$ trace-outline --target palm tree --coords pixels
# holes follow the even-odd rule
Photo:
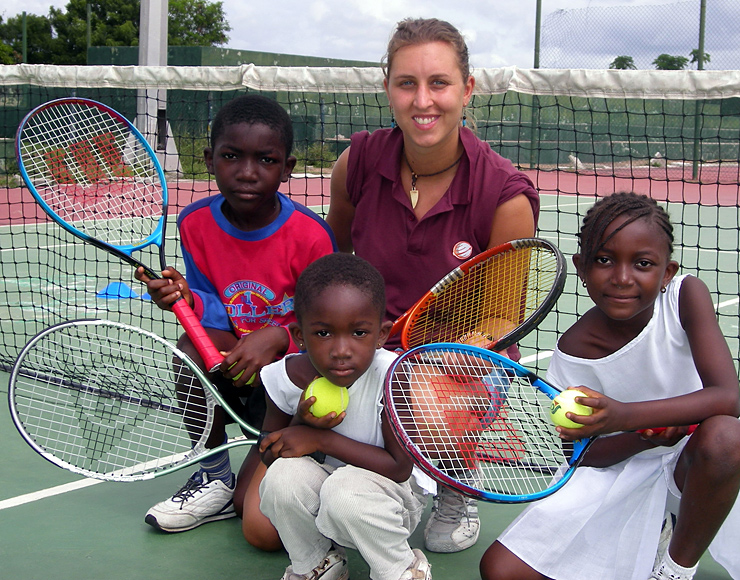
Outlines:
[[[629,56],[621,55],[623,56],[618,56],[613,60],[609,66],[610,69],[627,70],[636,70],[637,68],[634,62],[633,57]]]
[[[699,49],[693,49],[690,53],[691,59],[689,64],[698,64],[699,58]],[[711,61],[711,56],[707,53],[703,54],[702,64],[705,64]]]

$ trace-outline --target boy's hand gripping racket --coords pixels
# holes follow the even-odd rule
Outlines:
[[[563,290],[566,274],[566,262],[558,248],[545,240],[529,238],[512,241],[485,251],[464,263],[445,276],[410,309],[395,321],[390,335],[401,332],[401,342],[404,350],[425,344],[447,342],[467,342],[499,352],[517,342],[534,329],[552,309]]]
[[[163,244],[166,226],[168,197],[165,176],[153,150],[141,133],[123,116],[106,105],[84,98],[65,98],[48,102],[35,108],[21,122],[16,135],[16,154],[21,175],[34,198],[51,218],[69,232],[89,243],[112,254],[136,268],[143,266],[149,278],[161,278],[159,274],[132,257],[132,253],[153,244],[159,248],[160,271],[167,267]],[[216,370],[223,359],[186,301],[181,299],[172,305],[172,309],[209,369]]]
[[[11,372],[8,395],[12,420],[28,444],[42,456],[56,465],[82,475],[106,480],[131,481],[150,479],[199,462],[203,458],[235,446],[255,444],[258,431],[233,412],[201,369],[174,345],[154,334],[132,326],[105,320],[77,320],[53,326],[36,335],[22,350]],[[216,405],[221,406],[251,438],[240,437],[214,449],[206,449],[205,444],[211,429]]]
[[[536,500],[552,494],[570,479],[593,439],[564,443],[559,437],[549,417],[550,403],[561,391],[518,364],[489,350],[462,344],[443,343],[420,346],[405,352],[390,366],[385,383],[385,404],[392,430],[415,464],[438,482],[470,497],[501,503],[518,503]]]

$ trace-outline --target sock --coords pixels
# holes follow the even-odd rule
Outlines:
[[[224,451],[209,457],[200,462],[200,471],[208,474],[208,479],[211,480],[219,479],[230,488],[233,487],[233,477],[228,450]],[[226,437],[224,443],[229,439]]]
[[[673,561],[667,549],[657,570],[657,578],[668,580],[692,580],[698,568],[698,563],[692,567],[688,568],[679,565]]]

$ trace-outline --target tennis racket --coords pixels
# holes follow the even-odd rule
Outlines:
[[[470,497],[501,503],[523,503],[546,497],[561,488],[571,477],[594,439],[563,442],[558,436],[549,414],[551,400],[562,391],[518,364],[489,350],[464,344],[442,343],[416,347],[400,355],[389,368],[384,386],[385,406],[393,432],[416,465],[439,483]]]
[[[464,342],[498,351],[505,349],[520,340],[536,327],[552,309],[563,290],[566,274],[566,262],[558,248],[545,240],[531,238],[511,241],[483,252],[459,266],[445,276],[410,309],[395,321],[390,335],[401,332],[401,343],[404,350],[431,343]]]
[[[8,395],[12,420],[22,436],[32,448],[51,463],[78,474],[103,480],[134,481],[150,479],[196,463],[204,458],[232,447],[255,444],[258,431],[233,412],[201,369],[174,345],[154,334],[136,327],[105,320],[76,320],[50,327],[37,335],[22,350],[11,372]],[[239,437],[212,450],[204,445],[212,427],[215,405],[221,406],[251,438]]]
[[[21,175],[34,198],[48,215],[65,230],[91,244],[112,254],[135,268],[143,267],[150,278],[160,278],[159,274],[132,256],[134,252],[155,244],[159,248],[160,271],[167,267],[163,244],[167,218],[168,193],[164,173],[151,146],[137,129],[123,116],[106,105],[84,98],[65,98],[48,102],[33,109],[21,122],[16,135],[16,154]],[[181,299],[172,305],[172,309],[209,369],[214,372],[224,358],[215,347],[186,301]]]

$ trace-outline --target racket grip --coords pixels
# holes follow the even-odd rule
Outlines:
[[[654,428],[651,428],[650,430],[654,432],[655,434],[659,434],[667,429],[667,427],[658,427]],[[698,424],[694,424],[690,426],[689,427],[687,435],[691,434],[695,431],[698,426]],[[637,433],[643,433],[649,429],[646,429],[641,429],[637,431],[639,432]]]
[[[183,328],[203,360],[206,368],[211,372],[217,370],[224,358],[216,348],[195,314],[192,309],[183,298],[173,304],[172,309]]]

